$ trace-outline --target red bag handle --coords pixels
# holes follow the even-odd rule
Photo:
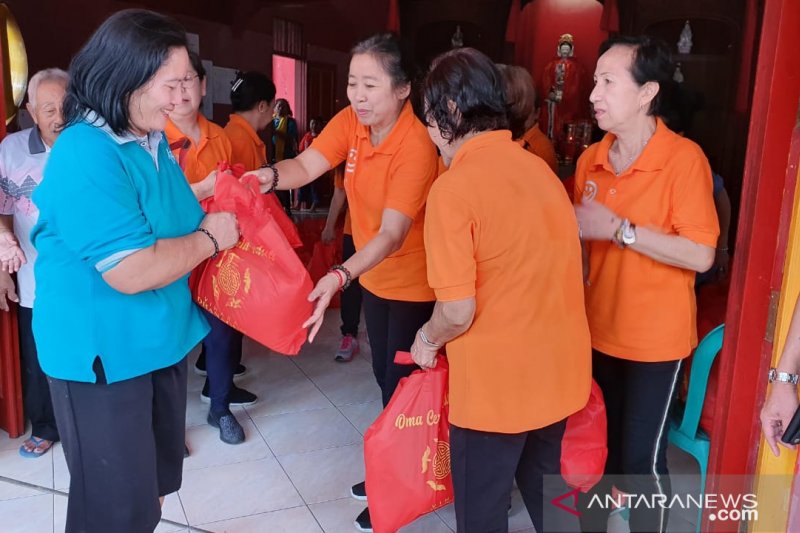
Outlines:
[[[415,363],[410,352],[402,351],[397,351],[395,355],[394,362],[395,364],[408,365],[415,365]],[[445,360],[445,356],[440,353],[436,357],[436,366],[438,366]]]

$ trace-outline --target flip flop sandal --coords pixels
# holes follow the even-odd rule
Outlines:
[[[48,452],[55,442],[46,439],[42,439],[32,436],[27,440],[32,442],[35,445],[33,449],[29,451],[25,449],[25,445],[20,446],[19,453],[22,457],[31,458],[37,458],[42,456]],[[44,443],[48,443],[44,449],[40,448]]]

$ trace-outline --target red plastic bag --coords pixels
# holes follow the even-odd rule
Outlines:
[[[448,413],[448,366],[445,358],[438,355],[436,368],[429,370],[419,370],[401,380],[390,402],[364,435],[364,450],[366,469],[366,489],[369,500],[370,516],[375,533],[392,533],[421,516],[453,502],[453,494],[450,457]],[[408,352],[397,352],[395,362],[401,364],[414,364]]]
[[[340,249],[333,243],[326,244],[321,241],[317,241],[314,245],[312,255],[307,265],[308,270],[312,281],[315,284],[327,273],[331,266],[335,265],[341,262]],[[330,303],[330,307],[335,308],[340,307],[340,291],[337,291]]]
[[[589,490],[602,478],[608,453],[607,444],[607,425],[606,410],[601,389],[593,379],[590,396],[587,405],[581,410],[568,417],[565,433],[562,441],[561,464],[561,473],[568,485],[573,488],[577,488],[585,493]]]
[[[313,287],[308,273],[291,247],[258,188],[258,180],[253,176],[241,181],[227,171],[228,166],[220,165],[214,196],[204,201],[207,212],[232,211],[237,217],[241,238],[235,247],[220,253],[218,257],[208,260],[195,271],[199,273],[189,286],[196,286],[194,296],[197,303],[231,326],[273,350],[288,355],[296,355],[306,339],[306,332],[302,325],[312,314],[312,304],[306,300]]]
[[[273,192],[262,196],[264,196],[267,208],[269,209],[276,222],[283,232],[288,242],[292,248],[299,248],[303,246],[297,227],[292,220],[287,214],[277,197]]]
[[[284,234],[288,242],[292,248],[299,248],[303,246],[303,242],[300,238],[298,230],[292,219],[288,216],[274,193],[270,193],[263,196],[265,206],[272,216]],[[246,171],[244,165],[240,163],[231,165],[226,162],[218,163],[217,169],[218,173],[229,173],[237,178],[241,178]],[[209,207],[210,203],[213,202],[213,197],[202,200],[201,205],[206,213],[210,212]]]

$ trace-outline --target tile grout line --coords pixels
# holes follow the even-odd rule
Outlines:
[[[293,361],[292,361],[298,369],[306,378],[310,382],[314,385],[314,386],[348,422],[358,434],[362,436],[361,440],[363,441],[363,435],[359,429],[355,425],[341,410],[339,406],[334,403],[328,396],[317,384],[304,370],[303,368]],[[344,404],[347,405],[357,405],[355,404]],[[363,403],[370,403],[368,402],[360,402]]]
[[[253,420],[248,413],[248,416],[253,424],[253,426],[267,446],[270,451],[273,455],[273,458],[292,486],[303,503],[303,505],[314,520],[322,532],[325,533],[325,531],[318,519],[311,509],[308,503],[291,477],[286,470],[284,466],[279,459],[258,426]]]
[[[318,385],[305,371],[302,367],[293,360],[291,361],[298,369],[313,385],[333,406],[348,422],[359,435],[361,435],[361,443],[363,448],[363,435],[359,429],[355,425],[328,396]],[[325,530],[312,510],[308,507],[309,511],[317,522],[321,530],[325,533]],[[301,494],[301,498],[305,501],[305,500]],[[284,467],[281,465],[282,469]]]
[[[56,495],[68,498],[69,494],[62,491],[11,478],[4,476],[0,476],[0,481],[10,484],[34,490],[55,496]],[[159,522],[172,526],[188,528],[199,533],[214,533],[209,531],[185,524],[162,518]],[[54,505],[54,522],[55,520],[55,503]],[[55,529],[55,521],[53,526]]]

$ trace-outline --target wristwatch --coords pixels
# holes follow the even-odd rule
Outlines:
[[[637,239],[636,234],[636,226],[631,223],[629,219],[623,218],[621,222],[612,239],[621,249],[635,244]]]
[[[779,382],[790,383],[796,386],[800,381],[800,375],[783,372],[779,372],[776,368],[770,368],[768,375],[768,379],[769,383]]]
[[[623,224],[621,236],[621,240],[624,246],[630,246],[636,243],[637,238],[636,233],[636,226],[629,221],[628,219],[624,219]]]

